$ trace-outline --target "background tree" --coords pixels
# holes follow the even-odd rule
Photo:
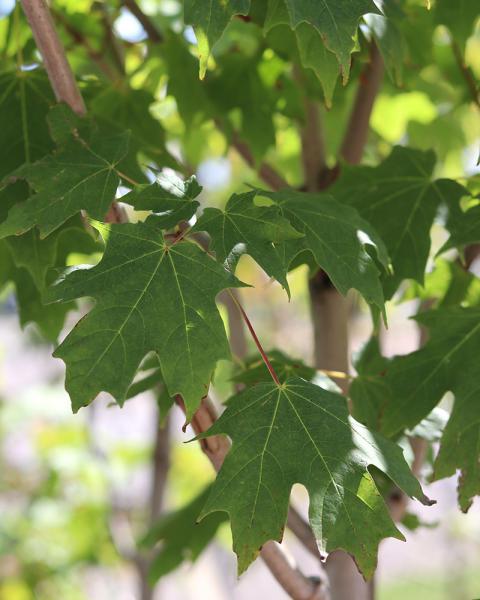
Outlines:
[[[477,3],[403,0],[310,3],[302,0],[164,3],[54,2],[23,0],[2,21],[1,126],[1,281],[15,287],[20,323],[34,322],[66,365],[66,385],[74,413],[90,405],[100,392],[108,392],[119,405],[150,389],[159,412],[152,466],[152,491],[148,509],[142,516],[144,536],[138,546],[119,537],[116,503],[102,508],[98,533],[137,567],[143,599],[153,596],[150,583],[201,552],[228,515],[240,574],[260,555],[282,588],[294,599],[372,597],[374,576],[379,542],[388,536],[404,539],[394,522],[404,519],[407,496],[431,505],[416,479],[426,456],[435,455],[431,477],[438,480],[459,471],[459,507],[466,512],[480,490],[477,349],[480,333],[479,284],[473,272],[480,235],[478,184],[474,163],[478,155],[479,121]],[[289,342],[281,340],[282,352],[265,349],[242,305],[248,295],[242,269],[248,257],[283,290],[284,302],[296,303],[290,280],[307,267],[315,361],[309,366],[288,357]],[[168,416],[178,404],[219,476],[178,512],[160,516],[169,462]],[[419,299],[422,347],[406,356],[384,357],[380,348],[392,300]],[[229,155],[236,169],[230,194],[204,193],[194,175],[211,155]],[[354,362],[355,377],[350,376],[349,318],[361,306],[370,307],[372,336]],[[319,561],[313,579],[291,563],[279,544],[286,525]],[[310,499],[308,523],[289,501],[292,484],[303,483]],[[129,15],[143,27],[139,39],[124,39],[118,19]],[[446,426],[444,409],[436,407],[448,391],[456,398]],[[92,441],[90,451],[101,463],[102,454]],[[235,369],[219,361],[233,359]]]

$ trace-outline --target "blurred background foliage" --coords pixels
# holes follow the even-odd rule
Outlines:
[[[463,180],[468,175],[472,194],[480,192],[479,149],[480,132],[479,101],[471,93],[480,78],[480,26],[459,21],[443,7],[451,2],[436,0],[428,11],[423,0],[393,0],[383,3],[391,18],[388,32],[380,17],[368,16],[359,28],[348,85],[342,86],[336,62],[332,72],[308,57],[289,27],[280,24],[263,31],[267,2],[257,0],[250,18],[233,20],[212,52],[205,80],[198,79],[198,51],[194,31],[183,23],[181,3],[175,0],[144,0],[139,3],[153,30],[148,32],[131,12],[132,2],[81,0],[56,0],[50,4],[55,22],[90,111],[107,129],[131,128],[134,156],[125,166],[133,177],[146,180],[135,159],[144,167],[180,169],[185,174],[195,173],[204,189],[199,199],[205,204],[223,206],[231,193],[259,184],[256,167],[264,159],[272,163],[294,187],[303,184],[299,129],[302,124],[304,93],[320,101],[329,167],[335,165],[358,82],[368,58],[368,40],[376,38],[388,69],[374,108],[364,163],[376,166],[397,144],[436,151],[435,176]],[[20,312],[22,324],[37,320],[34,305],[23,306],[20,290],[33,283],[23,268],[15,300],[10,277],[1,292],[0,509],[0,600],[137,598],[136,576],[146,568],[142,558],[152,553],[144,539],[149,519],[151,464],[157,421],[156,405],[148,393],[138,395],[121,410],[104,398],[72,417],[62,385],[62,365],[50,359],[51,349],[32,324],[21,333],[15,313]],[[480,597],[480,514],[476,505],[467,517],[456,510],[454,481],[435,483],[430,494],[440,501],[436,508],[418,512],[417,520],[443,523],[433,529],[421,527],[409,535],[408,549],[397,542],[385,542],[381,555],[378,587],[379,599],[464,600]],[[278,348],[309,364],[312,352],[306,265],[288,275],[294,301],[288,304],[285,292],[245,256],[241,260],[237,276],[255,287],[242,291],[242,299],[266,348]],[[172,552],[180,553],[188,562],[160,581],[155,598],[253,598],[265,592],[276,598],[284,597],[257,564],[237,584],[228,547],[229,530],[219,522],[204,533],[206,543],[219,527],[216,541],[193,568],[188,563],[204,546],[186,538]],[[434,226],[431,258],[425,287],[407,282],[389,304],[389,329],[383,336],[387,355],[415,350],[418,332],[408,318],[425,298],[447,303],[449,281],[458,276],[452,262],[433,259],[447,237],[441,219]],[[171,417],[170,470],[162,507],[167,512],[186,505],[213,479],[212,469],[196,444],[183,444],[192,434],[179,434],[182,418],[175,412]],[[20,8],[11,0],[0,0],[0,67],[3,73],[17,67],[27,74],[40,63],[36,48]],[[358,350],[372,332],[368,311],[356,294],[349,294],[351,350]],[[219,363],[212,394],[221,402],[232,392],[235,364]],[[87,248],[84,255],[68,255],[68,265],[99,260],[94,248]],[[478,279],[464,282],[470,305],[480,303]],[[238,137],[247,142],[252,154],[249,165],[231,146]],[[66,316],[53,315],[55,338]],[[310,559],[292,541],[294,553],[307,565]],[[298,488],[294,496],[304,502],[304,491]],[[292,76],[292,62],[304,65]]]

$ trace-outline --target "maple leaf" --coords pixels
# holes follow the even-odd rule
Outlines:
[[[231,19],[235,14],[247,15],[250,9],[250,0],[230,0],[226,2],[222,0],[184,0],[184,17],[185,23],[193,25],[198,42],[200,63],[200,78],[203,78],[206,72],[207,64],[211,51],[215,44],[220,38]]]
[[[467,511],[474,493],[478,493],[478,463],[480,456],[478,441],[480,414],[479,408],[478,359],[480,340],[480,307],[461,308],[457,307],[439,309],[417,315],[416,320],[429,329],[430,338],[426,345],[419,350],[404,356],[395,357],[389,364],[383,379],[390,391],[381,409],[381,431],[390,436],[396,435],[404,429],[413,427],[431,412],[448,390],[455,394],[455,405],[446,428],[435,470],[437,478],[452,474],[456,468],[461,469],[463,474],[459,482],[459,497],[462,508]]]
[[[157,182],[147,185],[138,185],[130,192],[122,197],[122,202],[130,204],[137,210],[150,210],[158,215],[157,223],[164,229],[171,229],[181,221],[187,221],[195,214],[200,203],[194,199],[200,194],[202,189],[194,176],[185,181],[175,176],[166,177],[160,176]]]
[[[9,72],[0,75],[0,88],[2,92],[0,98],[0,130],[2,134],[2,142],[0,146],[0,180],[24,163],[28,163],[40,158],[51,150],[53,145],[51,141],[45,117],[54,100],[50,85],[46,76],[39,68],[30,72],[21,71]]]
[[[167,246],[156,217],[152,216],[144,223],[105,226],[99,223],[95,225],[108,241],[103,258],[95,268],[75,270],[57,283],[47,296],[50,301],[65,301],[84,296],[94,297],[97,301],[95,308],[81,320],[55,352],[55,356],[63,359],[67,366],[66,385],[75,411],[91,402],[100,391],[108,391],[122,406],[139,364],[148,352],[155,351],[159,357],[163,379],[171,397],[181,394],[187,407],[187,418],[191,417],[208,388],[217,360],[230,356],[225,330],[214,298],[222,289],[244,285],[223,267],[211,258],[194,243],[183,241]]]
[[[369,303],[376,306],[380,311],[384,311],[383,293],[380,281],[380,271],[377,265],[382,265],[386,268],[389,261],[383,242],[373,228],[351,207],[343,205],[327,194],[312,194],[290,190],[283,190],[279,192],[258,191],[259,195],[269,197],[281,210],[281,214],[290,221],[294,228],[304,234],[303,238],[285,242],[278,246],[283,253],[285,265],[290,265],[297,256],[306,251],[312,254],[317,265],[326,271],[336,288],[344,295],[351,288],[357,289]],[[366,248],[371,248],[377,255],[377,263]]]
[[[226,519],[226,515],[221,513],[212,515],[198,523],[197,518],[211,490],[210,484],[204,490],[179,509],[163,515],[151,528],[141,542],[141,547],[152,547],[162,541],[162,546],[152,560],[149,571],[149,580],[152,584],[165,575],[177,568],[181,563],[187,559],[192,562],[196,560],[214,537],[219,527]]]
[[[34,163],[21,166],[12,175],[12,179],[25,179],[37,193],[21,203],[16,204],[11,208],[5,221],[0,224],[0,238],[21,234],[38,225],[41,239],[45,237],[82,209],[86,210],[92,218],[103,219],[114,199],[120,180],[115,167],[127,152],[129,135],[125,132],[114,136],[94,135],[88,144],[79,136],[72,135],[59,147],[58,151]],[[64,113],[57,110],[50,115],[53,131],[57,133],[61,132],[61,140],[65,135],[64,129],[55,121],[64,118]]]
[[[403,279],[411,278],[422,284],[430,248],[430,230],[440,204],[455,205],[467,192],[462,186],[453,181],[444,179],[433,181],[432,175],[435,164],[435,155],[432,151],[425,152],[408,148],[395,147],[389,156],[377,167],[343,165],[341,177],[330,190],[337,200],[355,207],[363,218],[373,225],[385,242],[393,267],[393,275],[384,276],[384,289],[387,299],[391,297]]]
[[[400,448],[349,417],[345,398],[298,378],[293,378],[278,386],[272,383],[261,383],[230,399],[226,410],[219,419],[201,438],[226,433],[234,442],[218,475],[200,518],[214,511],[226,511],[231,521],[234,549],[238,556],[238,570],[242,573],[259,553],[259,548],[268,540],[281,540],[286,519],[291,488],[294,483],[302,483],[307,489],[310,497],[309,520],[322,553],[341,548],[352,554],[364,576],[371,576],[375,568],[378,544],[385,537],[404,539],[392,521],[384,501],[375,484],[372,467],[380,470],[409,495],[426,504],[431,504],[407,466]]]
[[[290,293],[287,278],[287,268],[282,255],[274,244],[289,240],[294,240],[305,236],[294,228],[288,220],[282,217],[277,207],[265,206],[256,206],[253,201],[257,192],[248,192],[243,194],[234,194],[228,201],[224,211],[214,208],[206,208],[203,214],[195,225],[194,230],[208,232],[212,240],[211,247],[220,263],[225,261],[228,267],[233,273],[241,255],[247,253],[259,264],[268,275],[276,279],[286,290],[290,297]]]
[[[350,67],[350,55],[355,46],[355,36],[360,18],[367,13],[380,13],[373,0],[324,0],[320,2],[309,0],[284,0],[290,16],[290,24],[293,29],[297,28],[301,23],[307,23],[316,29],[320,34],[327,48],[336,54],[344,75],[344,80],[348,78]],[[272,0],[277,2],[282,0]]]
[[[295,34],[302,65],[306,68],[312,69],[322,85],[323,90],[327,107],[331,107],[333,94],[340,71],[339,64],[335,55],[326,48],[321,35],[318,30],[306,23],[300,23],[295,30]],[[275,27],[279,25],[290,25],[290,20],[286,5],[283,0],[271,0],[268,5],[264,26],[265,32],[268,32]]]
[[[447,223],[447,228],[450,233],[450,237],[439,252],[439,254],[452,248],[458,248],[463,250],[465,246],[480,242],[480,206],[478,203],[464,212],[452,212]]]

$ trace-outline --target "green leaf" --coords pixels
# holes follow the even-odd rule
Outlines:
[[[360,217],[354,208],[338,203],[332,196],[325,194],[313,194],[298,192],[291,190],[284,190],[279,192],[270,192],[258,191],[259,195],[268,197],[276,203],[284,217],[288,219],[295,229],[305,234],[304,238],[286,242],[281,245],[285,263],[289,265],[295,257],[305,251],[311,252],[318,266],[326,271],[336,288],[344,295],[351,288],[357,289],[367,301],[383,312],[384,304],[378,264],[367,249],[377,253],[378,260],[385,268],[388,264],[388,258],[384,244],[372,227]]]
[[[49,152],[53,147],[45,119],[49,109],[54,100],[48,80],[43,71],[38,69],[28,72],[23,71],[0,74],[0,130],[2,134],[2,142],[0,146],[0,180],[24,163],[28,163],[37,160]]]
[[[174,175],[167,177],[161,175],[156,183],[137,186],[129,193],[122,197],[122,202],[130,204],[137,210],[150,210],[158,215],[157,223],[164,229],[171,229],[181,221],[187,221],[195,214],[200,203],[194,199],[200,194],[202,189],[197,182],[196,178],[193,176],[185,182]]]
[[[350,56],[355,46],[355,36],[360,18],[367,13],[380,13],[373,0],[323,0],[319,2],[312,0],[285,0],[289,14],[291,27],[295,29],[302,23],[307,23],[318,31],[328,49],[336,55],[344,76],[344,80],[348,79],[350,67]]]
[[[473,34],[475,22],[480,15],[480,9],[478,3],[474,0],[457,0],[455,3],[450,0],[436,0],[435,7],[435,19],[438,24],[443,24],[451,31],[453,38],[460,47],[463,54],[467,39]]]
[[[229,0],[226,2],[223,0],[184,0],[184,19],[186,24],[191,24],[194,28],[198,42],[200,63],[200,79],[204,77],[206,72],[208,60],[215,43],[219,40],[232,17],[237,14],[243,15],[247,15],[250,9],[250,0]]]
[[[126,153],[128,146],[128,132],[110,137],[94,135],[89,145],[79,136],[73,136],[54,154],[46,156],[36,163],[24,165],[15,171],[14,178],[26,179],[36,193],[24,202],[13,206],[10,210],[7,218],[0,226],[0,237],[19,235],[38,225],[41,239],[45,237],[82,209],[87,211],[94,218],[103,219],[113,201],[120,180],[115,167]],[[53,112],[51,118],[56,119],[59,113]],[[55,125],[54,130],[60,130]]]
[[[326,106],[331,107],[333,94],[340,71],[338,62],[334,54],[327,49],[318,30],[305,23],[301,23],[295,30],[296,39],[299,53],[302,64],[305,68],[312,69],[320,82],[324,92]],[[289,14],[284,0],[270,0],[264,26],[264,30],[268,32],[275,27],[279,25],[288,25],[290,22]]]
[[[379,469],[409,495],[430,504],[409,469],[398,446],[365,428],[349,417],[345,398],[298,378],[292,378],[280,386],[270,383],[261,383],[231,399],[225,412],[203,437],[224,433],[233,440],[233,445],[224,462],[200,518],[214,511],[227,511],[231,521],[234,549],[238,556],[238,570],[242,573],[256,557],[261,546],[268,540],[281,540],[286,519],[291,488],[294,483],[304,484],[310,496],[310,522],[322,553],[341,548],[352,554],[364,575],[370,578],[375,568],[379,540],[389,536],[404,539],[391,520],[386,505],[375,484],[372,467]]]
[[[374,430],[378,430],[382,407],[390,395],[390,390],[384,379],[385,374],[389,361],[381,355],[378,337],[372,337],[354,357],[353,364],[358,374],[349,387],[349,396],[352,402],[352,414],[356,420]]]
[[[234,194],[228,201],[224,211],[214,208],[206,208],[203,214],[195,225],[194,230],[208,232],[212,240],[211,248],[216,254],[216,258],[221,262],[225,261],[229,269],[234,272],[239,258],[245,253],[250,255],[263,269],[270,276],[280,282],[290,296],[289,288],[286,275],[288,265],[284,264],[283,257],[274,244],[303,237],[303,234],[294,229],[288,220],[281,216],[277,207],[257,206],[253,203],[257,192],[249,192],[242,194]]]
[[[447,223],[447,227],[450,233],[450,237],[438,253],[454,248],[462,249],[468,245],[480,242],[480,203],[466,211],[458,214],[453,214]]]
[[[478,364],[474,369],[466,372],[464,382],[458,382],[458,387],[455,391],[455,401],[453,409],[442,437],[440,449],[434,465],[434,480],[440,479],[454,475],[460,470],[458,486],[458,498],[460,506],[465,513],[469,509],[475,496],[480,494],[480,386],[478,382]]]
[[[382,410],[382,431],[388,435],[396,434],[406,427],[411,428],[429,414],[447,391],[452,391],[455,395],[457,389],[463,389],[463,385],[469,384],[471,390],[476,386],[472,371],[478,363],[477,359],[480,343],[480,307],[470,308],[453,307],[431,311],[417,315],[416,320],[430,331],[430,339],[424,347],[417,351],[404,356],[400,356],[391,361],[387,369],[385,380],[391,391],[391,401],[385,404]]]
[[[50,301],[64,301],[85,296],[94,297],[97,302],[95,307],[75,328],[55,352],[55,356],[63,359],[67,366],[66,388],[70,395],[74,411],[91,402],[100,391],[108,391],[122,406],[140,362],[148,352],[155,351],[159,358],[163,377],[170,396],[182,395],[190,418],[208,389],[217,360],[229,357],[229,349],[222,320],[215,304],[215,297],[222,289],[243,285],[195,244],[185,241],[167,246],[155,216],[144,223],[104,226],[100,224],[95,225],[108,240],[104,256],[97,267],[73,271],[53,287],[49,296]]]
[[[197,518],[211,490],[211,484],[187,504],[178,510],[168,513],[159,519],[141,542],[141,546],[152,547],[161,541],[162,546],[153,558],[149,572],[149,580],[152,585],[162,577],[175,569],[183,562],[187,560],[193,562],[197,559],[214,537],[219,527],[226,519],[226,515],[219,513],[212,515],[198,523]]]
[[[42,301],[41,294],[29,272],[23,268],[16,267],[6,241],[0,241],[0,290],[10,282],[15,286],[17,307],[21,328],[33,322],[47,340],[55,342],[63,327],[66,314],[75,307],[75,303],[71,302],[60,305],[45,306]]]
[[[423,285],[425,269],[430,249],[430,229],[440,204],[455,204],[467,192],[462,186],[451,180],[443,180],[432,181],[432,175],[435,164],[435,155],[431,152],[424,152],[402,147],[395,147],[389,157],[376,167],[354,166],[344,165],[340,179],[331,189],[333,194],[338,200],[355,207],[363,218],[373,225],[385,242],[393,267],[393,274],[384,277],[384,291],[387,299],[392,296],[403,279],[411,278]]]

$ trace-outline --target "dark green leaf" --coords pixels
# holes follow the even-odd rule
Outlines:
[[[66,387],[71,397],[74,411],[90,403],[100,391],[108,391],[120,405],[124,402],[138,366],[148,352],[155,351],[159,356],[162,374],[170,396],[183,395],[189,419],[208,389],[217,360],[229,357],[229,349],[223,324],[215,304],[215,297],[222,289],[243,285],[194,243],[184,241],[167,246],[155,217],[151,217],[144,223],[106,226],[96,225],[108,241],[102,261],[92,269],[75,270],[51,289],[50,300],[63,301],[84,296],[93,296],[97,301],[96,306],[75,328],[55,352],[67,365]]]
[[[286,275],[288,267],[275,245],[284,241],[302,238],[303,234],[294,229],[288,220],[281,216],[277,207],[262,207],[254,205],[255,191],[242,194],[234,194],[227,203],[224,211],[214,208],[206,208],[193,230],[208,232],[212,240],[211,248],[220,262],[226,261],[228,267],[233,273],[241,254],[249,254],[264,270],[268,275],[275,278],[286,290],[290,294]]]
[[[214,537],[219,527],[227,518],[225,514],[217,513],[206,518],[198,523],[197,518],[211,490],[211,484],[185,506],[160,518],[141,542],[141,546],[152,547],[160,542],[162,546],[153,559],[149,572],[149,579],[152,584],[165,575],[172,571],[185,561],[195,561]]]
[[[204,436],[226,433],[233,441],[233,445],[223,464],[201,516],[217,511],[228,512],[231,521],[235,552],[238,556],[238,570],[242,573],[256,557],[261,546],[268,540],[281,540],[286,519],[291,488],[294,483],[301,483],[307,488],[310,498],[310,522],[322,553],[341,548],[352,554],[363,574],[369,578],[375,569],[378,544],[385,537],[404,538],[393,523],[369,469],[376,467],[409,495],[429,503],[409,469],[398,446],[365,428],[349,417],[345,398],[296,377],[279,386],[272,383],[261,383],[231,399],[225,412]]]

